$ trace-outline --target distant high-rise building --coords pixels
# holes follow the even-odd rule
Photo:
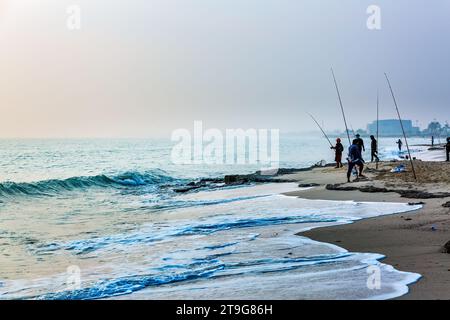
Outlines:
[[[379,120],[379,136],[398,136],[403,134],[400,123],[399,119],[389,119],[385,120]],[[412,120],[403,120],[402,123],[406,134],[412,136],[420,134],[420,128],[413,126]],[[377,121],[373,121],[372,123],[368,124],[367,129],[368,133],[375,135],[377,132]]]

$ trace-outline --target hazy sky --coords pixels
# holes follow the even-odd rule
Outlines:
[[[380,89],[382,118],[392,118],[395,114],[383,73],[388,72],[404,117],[419,121],[422,126],[432,119],[450,120],[450,0],[421,1],[411,0],[365,1],[361,0],[149,0],[0,0],[0,137],[168,136],[176,128],[192,128],[194,120],[202,120],[206,128],[278,128],[285,131],[301,131],[314,129],[314,123],[304,115],[309,110],[329,129],[342,128],[340,111],[329,68],[334,67],[350,123],[354,128],[363,127],[375,117],[376,90]],[[72,31],[67,28],[67,6],[78,4],[81,9],[81,30]],[[368,30],[366,8],[373,3],[381,8],[381,30]]]

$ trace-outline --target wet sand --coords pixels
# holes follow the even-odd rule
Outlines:
[[[442,253],[442,246],[450,240],[450,208],[442,206],[450,201],[450,197],[445,197],[426,199],[408,198],[402,197],[396,192],[379,193],[363,192],[358,190],[346,191],[326,190],[326,184],[343,184],[339,187],[363,187],[372,186],[394,190],[409,190],[422,191],[436,195],[440,193],[450,192],[450,163],[440,162],[415,161],[419,182],[415,182],[408,162],[386,162],[380,163],[379,170],[375,170],[375,164],[369,164],[367,174],[367,180],[358,182],[346,183],[346,168],[337,169],[331,168],[319,168],[308,171],[283,176],[283,178],[292,179],[302,184],[315,183],[322,185],[311,189],[287,193],[287,195],[311,199],[381,202],[401,202],[410,203],[425,202],[422,209],[408,213],[362,220],[352,224],[315,229],[300,234],[315,240],[335,244],[353,252],[362,252],[379,253],[387,256],[383,262],[394,266],[397,270],[420,273],[423,277],[418,282],[410,286],[410,293],[397,299],[450,299],[450,254]],[[390,169],[395,167],[404,163],[408,172],[397,174],[390,173]]]

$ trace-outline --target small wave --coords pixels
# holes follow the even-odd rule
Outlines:
[[[190,235],[205,234],[211,234],[220,231],[234,229],[257,227],[261,227],[271,225],[292,224],[305,223],[309,223],[336,222],[340,219],[334,218],[329,218],[318,216],[285,216],[283,217],[273,217],[254,219],[250,218],[246,219],[240,219],[235,221],[211,224],[205,224],[192,226],[188,227],[176,234],[178,236]]]
[[[176,209],[194,207],[201,207],[218,205],[222,205],[235,202],[249,200],[266,197],[268,195],[255,195],[253,196],[234,197],[229,199],[205,200],[175,200],[171,199],[170,202],[153,205],[151,208],[155,211],[163,211],[172,209]],[[228,189],[225,185],[221,190]]]
[[[0,184],[0,197],[29,196],[52,196],[68,191],[81,190],[94,187],[103,188],[120,188],[135,187],[153,185],[160,185],[174,182],[176,179],[159,170],[141,173],[137,172],[128,172],[111,177],[106,175],[86,176],[73,177],[66,179],[54,179],[28,183],[5,182]]]
[[[68,243],[57,243],[41,244],[34,249],[34,253],[40,255],[47,255],[59,250],[66,250],[75,252],[78,255],[88,254],[109,246],[118,245],[130,246],[139,243],[152,243],[166,240],[170,237],[178,237],[194,235],[209,235],[221,231],[227,230],[267,226],[271,225],[294,224],[319,223],[326,222],[326,223],[339,221],[339,218],[330,218],[311,215],[313,216],[293,216],[277,217],[240,219],[235,221],[222,222],[207,224],[200,224],[179,228],[166,233],[156,235],[156,233],[148,230],[144,230],[130,234],[120,234],[112,236],[103,237],[72,241]]]
[[[131,275],[117,278],[105,279],[96,283],[92,283],[85,288],[69,291],[54,292],[29,298],[39,300],[76,300],[103,299],[125,295],[151,287],[155,287],[182,282],[186,282],[205,279],[209,279],[252,274],[260,274],[282,272],[298,269],[310,265],[340,263],[354,254],[350,253],[343,253],[296,258],[274,259],[270,258],[244,262],[228,263],[218,259],[218,257],[231,254],[230,252],[225,254],[211,256],[204,259],[198,259],[186,264],[168,265],[158,268],[156,273],[152,273],[139,275]]]

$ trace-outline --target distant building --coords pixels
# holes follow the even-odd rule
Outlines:
[[[399,119],[389,119],[387,120],[379,120],[379,136],[398,136],[403,135]],[[420,135],[420,128],[413,126],[412,120],[404,120],[402,121],[405,131],[406,135],[413,136]],[[371,134],[376,135],[377,131],[377,121],[374,121],[368,125],[367,128],[368,133]]]

